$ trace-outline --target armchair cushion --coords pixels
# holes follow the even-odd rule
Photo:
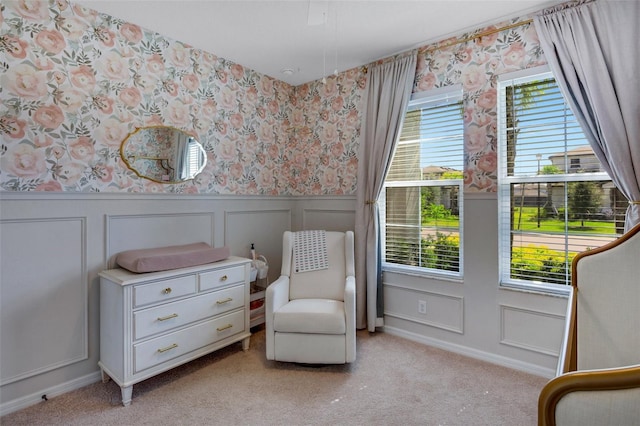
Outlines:
[[[306,333],[331,334],[345,334],[346,330],[344,303],[339,301],[326,299],[297,299],[291,301],[278,310],[274,314],[274,331],[279,332]]]

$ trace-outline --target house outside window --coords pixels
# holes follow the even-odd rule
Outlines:
[[[550,155],[549,158],[553,166],[560,170],[570,173],[583,172],[605,172],[600,163],[595,155],[592,148],[588,145],[584,145],[570,150],[566,152],[566,157],[569,161],[569,169],[567,170],[565,166],[565,153]]]
[[[499,143],[499,248],[501,284],[547,292],[566,293],[571,277],[571,261],[577,253],[598,247],[615,239],[622,230],[626,201],[601,166],[575,118],[566,104],[552,74],[548,70],[534,69],[501,76],[498,83],[499,99],[498,111]]]
[[[408,108],[379,201],[381,216],[381,237],[383,248],[383,269],[422,274],[436,274],[457,278],[462,277],[463,181],[463,114],[461,85],[428,91],[413,97]]]

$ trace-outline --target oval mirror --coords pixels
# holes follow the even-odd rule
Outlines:
[[[120,152],[123,160],[131,170],[135,172],[138,176],[162,183],[179,183],[192,179],[204,169],[207,157],[203,147],[194,137],[176,128],[165,126],[140,127],[126,137],[122,143]]]

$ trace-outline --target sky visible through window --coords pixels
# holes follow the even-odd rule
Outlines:
[[[463,136],[462,108],[459,102],[447,105],[443,105],[422,109],[421,113],[420,134],[420,164],[421,168],[433,166],[456,170],[462,172],[464,165],[463,153],[459,146]]]
[[[557,85],[552,78],[537,81],[539,88],[533,92],[535,97],[533,101],[516,106],[515,112],[517,131],[517,153],[514,166],[514,174],[520,176],[533,176],[545,173],[545,166],[553,166],[552,157],[589,145],[573,114],[567,106]],[[421,116],[420,139],[420,167],[434,166],[454,169],[460,171],[464,168],[463,154],[457,148],[459,141],[463,136],[463,120],[452,122],[451,115],[459,105],[454,104],[447,106],[439,106],[423,109]],[[560,169],[568,171],[570,164],[567,163]],[[522,94],[517,95],[516,103],[521,99]]]
[[[557,158],[554,162],[551,158],[582,147],[588,147],[589,144],[573,114],[565,103],[559,88],[553,79],[524,84],[522,89],[517,88],[514,97],[514,110],[516,133],[516,154],[514,168],[514,175],[523,176],[533,176],[545,173],[545,166],[557,166],[562,170],[569,170],[569,165],[566,159]]]

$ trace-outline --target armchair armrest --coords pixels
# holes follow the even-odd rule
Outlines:
[[[573,371],[554,378],[541,391],[538,403],[538,426],[554,426],[561,423],[565,413],[571,416],[572,424],[576,424],[576,414],[582,414],[582,422],[578,420],[577,424],[591,425],[610,424],[630,424],[636,421],[640,416],[640,364],[621,368]]]
[[[266,355],[268,360],[271,360],[275,359],[274,337],[275,335],[273,324],[274,320],[273,313],[279,309],[289,301],[289,277],[285,275],[282,275],[267,287],[265,297],[265,333],[271,337],[266,339]]]
[[[346,319],[346,340],[347,338],[346,347],[346,362],[351,362],[355,361],[356,355],[356,340],[355,336],[356,322],[356,297],[355,276],[347,276],[346,281],[344,299],[344,303]]]
[[[271,312],[274,312],[284,305],[289,302],[289,276],[281,276],[266,288],[266,293],[267,309],[271,304]]]
[[[355,303],[356,305],[355,296],[356,292],[355,283],[355,277],[353,276],[346,277],[346,281],[344,299],[345,312],[347,315],[347,320],[346,324],[348,329],[351,328],[355,328]],[[353,314],[353,323],[351,323],[351,319],[348,315]]]

